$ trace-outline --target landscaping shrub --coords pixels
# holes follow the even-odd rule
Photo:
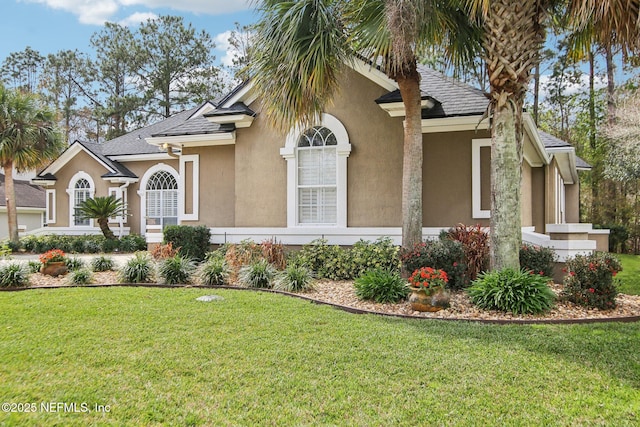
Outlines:
[[[118,250],[125,252],[133,252],[146,249],[146,242],[143,236],[133,235],[124,236],[119,240],[111,240],[107,239],[102,235],[87,235],[77,236],[55,235],[47,235],[35,236],[31,235],[25,237],[20,240],[20,244],[27,252],[38,253],[42,253],[52,249],[57,248],[69,253],[93,253],[104,252],[109,253]]]
[[[233,283],[237,281],[240,269],[261,259],[262,257],[262,252],[261,247],[251,240],[247,239],[237,244],[226,244],[221,248],[219,250],[224,253],[225,259],[229,268],[229,281]]]
[[[111,253],[119,249],[119,241],[115,239],[107,239],[105,238],[102,242],[101,247],[103,252],[107,253]]]
[[[618,293],[614,278],[617,273],[623,269],[617,258],[607,253],[597,253],[584,256],[579,254],[566,262],[567,275],[564,280],[565,288],[562,293],[562,297],[575,303],[591,308],[610,309],[616,306],[615,299]]]
[[[81,269],[85,267],[85,262],[81,259],[77,257],[67,257],[64,262],[69,271],[75,271]]]
[[[79,268],[81,269],[72,270],[69,274],[67,280],[70,285],[84,285],[92,283],[93,279],[93,275],[92,271],[87,268]]]
[[[187,284],[191,282],[191,275],[195,272],[196,268],[194,261],[184,256],[178,255],[163,260],[160,264],[158,270],[160,276],[165,284],[173,285],[174,284]]]
[[[87,253],[96,253],[101,252],[102,248],[102,242],[97,239],[88,239],[83,242],[83,247],[82,252]]]
[[[38,273],[43,265],[39,261],[33,260],[29,260],[27,264],[27,269],[29,273]]]
[[[244,286],[256,288],[272,288],[272,283],[277,271],[275,267],[267,262],[264,258],[245,266],[241,267],[238,276],[239,283]]]
[[[443,270],[447,273],[449,280],[447,287],[454,290],[466,287],[469,283],[465,274],[466,268],[464,262],[464,252],[463,245],[458,241],[447,239],[441,239],[439,240],[430,240],[416,244],[414,248],[408,251],[404,250],[401,251],[401,260],[407,272],[412,273],[416,270],[423,267],[430,267]]]
[[[229,268],[224,258],[221,253],[213,252],[208,253],[204,263],[200,267],[198,276],[200,280],[204,285],[213,286],[221,286],[227,283],[229,276]],[[214,256],[210,254],[219,254]]]
[[[480,225],[468,226],[459,223],[458,225],[442,233],[440,238],[455,240],[462,244],[465,259],[464,262],[466,267],[465,274],[465,280],[468,282],[475,280],[480,273],[488,270],[489,260],[489,237],[488,233],[484,231]]]
[[[10,263],[0,267],[0,287],[25,287],[29,285],[29,273],[27,268],[21,264],[17,263]]]
[[[202,261],[209,250],[211,236],[209,227],[204,226],[171,225],[164,228],[164,243],[172,243],[174,247],[178,249],[180,255],[184,256],[196,261]]]
[[[124,283],[147,283],[153,280],[154,271],[152,257],[146,252],[136,252],[132,258],[128,260],[125,264],[119,271],[119,278]]]
[[[174,248],[173,244],[174,243],[170,242],[166,244],[161,244],[154,247],[150,253],[153,259],[157,261],[166,260],[164,259],[172,258],[179,254],[179,248]]]
[[[359,299],[370,300],[380,303],[396,303],[406,298],[409,292],[407,282],[395,271],[390,271],[380,268],[376,268],[366,272],[354,281],[355,292]]]
[[[113,259],[107,256],[102,255],[97,257],[93,258],[91,262],[91,267],[94,272],[102,272],[106,271],[113,270],[114,264]]]
[[[520,266],[522,270],[526,270],[531,271],[536,274],[548,277],[552,277],[556,259],[556,255],[553,249],[524,243],[521,247],[519,253]]]
[[[267,261],[279,270],[283,270],[286,266],[286,257],[283,244],[276,241],[274,237],[270,240],[265,240],[260,244],[262,255]]]
[[[503,311],[515,314],[535,314],[543,312],[551,308],[555,299],[555,295],[548,285],[547,278],[525,271],[519,271],[511,269],[481,273],[468,289],[469,294],[473,303],[482,309]]]
[[[351,278],[361,277],[367,271],[373,269],[382,269],[391,272],[399,272],[401,267],[400,258],[400,248],[388,237],[382,237],[373,242],[360,240],[354,244],[352,248],[349,250],[351,267]]]
[[[119,250],[122,252],[131,253],[146,250],[147,246],[146,240],[143,236],[136,234],[129,234],[120,238],[119,243]]]
[[[312,289],[313,279],[313,273],[309,268],[303,265],[297,265],[294,263],[289,265],[275,277],[274,284],[274,289],[290,292],[303,292]]]

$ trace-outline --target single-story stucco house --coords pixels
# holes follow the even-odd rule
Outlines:
[[[39,186],[32,184],[29,180],[19,179],[14,179],[14,183],[18,224],[18,230],[20,234],[27,233],[42,228],[44,224],[44,217],[46,209],[45,196],[45,191]],[[5,239],[9,237],[8,227],[7,208],[4,180],[5,178],[4,174],[0,174],[0,239]]]
[[[88,197],[114,194],[127,202],[131,216],[113,219],[114,231],[143,234],[150,243],[161,241],[163,227],[170,224],[203,225],[211,228],[212,243],[237,242],[249,238],[259,241],[273,237],[286,244],[304,244],[321,237],[334,244],[351,244],[362,238],[369,240],[388,235],[400,244],[401,228],[401,184],[404,109],[396,83],[375,67],[356,61],[343,73],[341,86],[333,103],[313,127],[280,133],[271,128],[251,80],[239,85],[218,103],[209,102],[102,144],[76,141],[32,181],[46,188],[46,231],[73,234],[99,232],[94,222],[74,217],[74,206]],[[441,230],[460,223],[488,225],[490,210],[490,135],[487,120],[481,120],[488,103],[485,93],[421,66],[423,102],[422,126],[424,149],[423,231],[425,237],[436,236]],[[578,224],[579,170],[590,167],[575,155],[574,147],[537,129],[529,114],[524,115],[525,137],[522,188],[522,225],[526,241],[556,248],[562,257],[596,248],[596,233],[589,224]]]

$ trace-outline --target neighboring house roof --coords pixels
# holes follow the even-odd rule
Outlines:
[[[14,180],[14,184],[16,201],[16,205],[18,209],[27,207],[44,209],[46,204],[46,191],[37,185],[33,185],[28,181],[18,180]],[[4,182],[5,178],[4,174],[0,174],[0,206],[6,206],[6,196]]]
[[[573,149],[573,146],[567,142],[556,137],[548,133],[538,129],[539,136],[546,149],[554,150],[552,149]],[[583,159],[576,155],[576,168],[582,170],[588,170],[593,169],[591,165]]]

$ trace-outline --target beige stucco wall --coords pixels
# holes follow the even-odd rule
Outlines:
[[[69,200],[69,196],[66,190],[69,188],[70,181],[75,174],[82,171],[90,175],[93,180],[95,187],[95,196],[107,196],[109,184],[100,177],[109,171],[86,152],[82,151],[75,156],[61,169],[55,174],[57,179],[54,188],[56,192],[56,223],[48,225],[53,226],[66,227],[70,226]]]
[[[206,225],[212,227],[234,227],[235,218],[235,147],[231,145],[224,145],[220,146],[184,149],[184,154],[199,154],[199,221],[183,221],[184,225]],[[192,204],[191,196],[192,192],[191,180],[187,180],[185,191],[187,196],[186,207]]]
[[[531,198],[532,224],[535,228],[535,232],[544,233],[546,221],[545,214],[545,167],[537,167],[531,169]]]
[[[565,218],[567,223],[580,223],[579,206],[580,201],[579,190],[579,182],[574,184],[569,184],[565,185]]]

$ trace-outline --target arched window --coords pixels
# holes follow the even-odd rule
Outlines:
[[[91,185],[88,180],[84,178],[81,178],[76,181],[74,188],[73,194],[74,206],[74,226],[90,226],[90,218],[82,218],[79,214],[77,210],[78,206],[83,202],[91,197]]]
[[[295,128],[290,131],[280,152],[281,156],[287,161],[287,227],[327,226],[347,227],[347,159],[351,151],[348,134],[343,124],[335,117],[323,112],[317,125],[306,129]]]
[[[333,132],[325,126],[314,126],[303,133],[298,140],[297,153],[297,159],[298,223],[303,224],[337,224],[337,156],[336,151],[337,141]]]
[[[165,170],[159,170],[150,177],[145,188],[147,225],[161,225],[163,229],[166,225],[176,225],[178,216],[178,185],[175,177],[169,172]]]

